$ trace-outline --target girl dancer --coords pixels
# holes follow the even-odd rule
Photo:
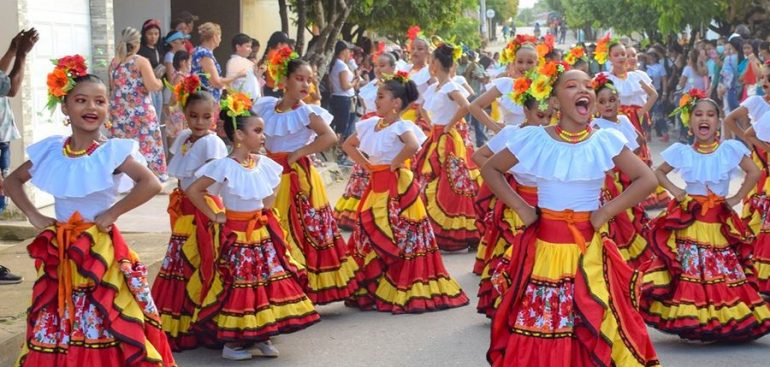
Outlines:
[[[87,73],[83,56],[75,55],[59,59],[53,72],[48,75],[48,106],[53,109],[59,104],[72,130],[71,137],[52,136],[28,147],[29,160],[6,178],[6,193],[42,233],[28,246],[29,255],[36,260],[38,278],[33,288],[32,303],[27,313],[28,331],[17,366],[65,366],[78,365],[101,366],[176,366],[165,335],[161,330],[159,314],[150,294],[146,268],[126,243],[114,223],[119,216],[148,201],[161,190],[160,183],[151,171],[137,160],[141,158],[137,142],[124,139],[105,139],[99,132],[109,113],[109,100],[105,84],[97,77]],[[27,180],[55,197],[56,219],[40,214],[22,188]],[[136,184],[128,195],[116,202],[119,184],[124,173]]]
[[[480,190],[477,201],[477,212],[482,212],[478,208],[481,204],[487,207],[485,218],[477,218],[477,223],[483,223],[481,243],[479,249],[484,247],[486,251],[477,253],[477,264],[473,269],[480,265],[481,280],[479,285],[477,311],[491,318],[494,314],[496,301],[499,295],[493,288],[492,275],[506,253],[510,256],[509,249],[515,235],[523,231],[524,225],[516,212],[506,207],[504,203],[496,199],[489,186],[484,184]],[[542,72],[552,68],[555,64],[550,62],[538,70],[516,79],[514,92],[509,98],[524,106],[526,120],[519,126],[506,126],[485,145],[474,154],[473,159],[479,166],[483,166],[490,157],[505,149],[505,144],[512,139],[523,126],[547,126],[551,121],[554,109],[549,105],[540,103],[531,95],[534,91],[532,86]],[[537,205],[537,190],[534,178],[514,169],[506,173],[506,181],[531,205]]]
[[[622,256],[632,268],[637,268],[652,256],[643,232],[645,226],[649,220],[641,204],[628,209],[617,216],[609,223],[609,234],[618,247]],[[641,136],[627,117],[618,114],[619,100],[618,92],[613,82],[603,74],[598,74],[593,81],[593,87],[597,97],[597,113],[600,117],[593,119],[591,123],[591,128],[614,129],[620,132],[627,140],[626,148],[637,154],[643,141]],[[607,176],[602,194],[602,202],[608,202],[616,197],[632,183],[616,166]]]
[[[656,171],[659,182],[675,196],[676,202],[670,203],[666,213],[655,219],[651,227],[650,241],[657,256],[645,274],[641,309],[646,322],[657,329],[688,339],[707,341],[721,340],[740,341],[755,339],[770,332],[770,309],[757,292],[751,257],[750,235],[732,207],[740,202],[759,178],[759,170],[750,159],[750,152],[737,140],[716,140],[720,123],[718,105],[700,90],[693,89],[682,97],[678,111],[695,138],[694,146],[676,143],[661,153],[665,161]],[[731,175],[739,167],[747,173],[744,182],[736,195],[727,198]],[[684,189],[677,187],[666,177],[674,169],[680,173],[686,184]]]
[[[219,110],[219,106],[210,94],[200,90],[200,81],[197,76],[187,76],[174,89],[175,99],[185,112],[188,129],[182,130],[169,151],[173,156],[169,163],[169,174],[179,180],[179,184],[169,197],[168,211],[171,222],[171,236],[166,254],[159,273],[152,287],[152,294],[161,315],[164,330],[168,335],[172,348],[176,351],[195,348],[201,342],[191,329],[191,322],[195,308],[200,305],[202,288],[206,288],[213,274],[215,248],[205,246],[210,241],[197,241],[207,236],[209,220],[202,212],[196,209],[184,192],[195,180],[195,171],[209,161],[227,156],[227,148],[220,138],[209,130]],[[207,202],[212,211],[219,212],[223,210],[219,197],[207,195]]]
[[[276,197],[276,206],[292,257],[308,270],[307,294],[314,304],[323,304],[343,300],[352,294],[356,287],[354,275],[357,268],[354,260],[348,257],[344,241],[339,231],[327,198],[322,179],[307,156],[320,152],[334,145],[337,139],[329,124],[333,118],[327,111],[317,106],[304,104],[301,100],[307,95],[312,71],[308,63],[298,59],[296,53],[286,53],[286,57],[279,68],[270,68],[273,78],[284,90],[284,98],[264,97],[257,102],[254,110],[265,120],[266,148],[269,156],[283,166],[283,173]]]
[[[423,35],[419,26],[414,26],[409,28],[407,36],[409,40],[408,48],[411,62],[404,71],[408,72],[412,81],[414,81],[420,94],[417,100],[412,103],[402,116],[404,120],[412,121],[420,127],[426,135],[430,135],[431,127],[425,116],[423,116],[421,106],[423,102],[423,96],[428,87],[436,81],[431,74],[429,65],[430,51],[430,43]]]
[[[395,77],[384,82],[378,91],[376,101],[378,116],[359,122],[356,126],[356,132],[343,144],[343,148],[350,157],[371,172],[372,178],[359,205],[356,230],[350,239],[349,246],[359,265],[360,288],[346,304],[366,310],[375,309],[382,312],[403,313],[418,313],[462,306],[468,303],[467,297],[445,269],[419,193],[419,187],[405,162],[417,152],[426,137],[418,127],[411,122],[399,118],[400,113],[418,98],[418,89],[405,72],[399,72]]]
[[[617,38],[611,38],[608,34],[598,41],[594,56],[600,64],[605,64],[607,60],[611,61],[612,70],[601,73],[613,82],[620,100],[620,112],[626,115],[642,137],[642,142],[640,146],[638,155],[648,166],[652,164],[651,157],[643,124],[649,121],[648,114],[658,97],[657,92],[650,84],[649,79],[645,73],[637,71],[629,72],[627,68],[626,48]],[[658,188],[655,193],[642,204],[645,208],[664,206],[669,199],[668,195],[663,188]]]
[[[355,217],[357,208],[363,193],[368,185],[369,175],[367,171],[359,165],[354,165],[352,169],[350,178],[343,194],[335,205],[334,216],[340,228],[351,230],[355,227],[356,219]],[[396,59],[391,53],[381,53],[375,58],[374,70],[376,78],[361,88],[359,94],[364,102],[365,110],[365,114],[361,120],[365,120],[376,115],[376,107],[375,102],[379,83],[382,81],[383,75],[394,75]]]
[[[203,331],[214,332],[217,340],[225,343],[222,358],[234,360],[250,359],[254,355],[277,357],[279,352],[269,341],[270,336],[302,330],[320,320],[300,283],[304,280],[290,259],[283,231],[271,207],[275,199],[275,190],[281,179],[282,166],[266,157],[256,155],[264,143],[264,122],[251,111],[251,98],[241,92],[227,95],[221,104],[225,133],[234,146],[230,156],[209,162],[196,173],[198,179],[185,190],[192,203],[210,220],[225,226],[213,228],[210,235],[219,251],[213,281],[205,295],[200,309],[196,316],[196,327]],[[208,197],[208,191],[220,193],[226,212],[212,210]]]
[[[506,125],[519,126],[525,119],[525,114],[521,105],[515,104],[511,98],[504,98],[513,91],[514,79],[522,76],[527,72],[538,66],[539,56],[536,47],[537,39],[528,35],[517,35],[506,47],[501,54],[500,63],[506,66],[508,77],[495,78],[487,87],[487,91],[474,100],[469,106],[470,113],[489,129],[496,133]],[[493,120],[485,110],[497,100],[501,111],[502,123]]]
[[[479,233],[475,226],[475,215],[473,202],[478,190],[478,170],[471,168],[468,152],[456,126],[467,113],[468,102],[463,93],[464,89],[449,79],[449,72],[454,62],[456,48],[445,43],[434,51],[430,71],[439,79],[424,92],[423,109],[433,126],[432,133],[417,157],[414,165],[420,184],[424,187],[423,198],[439,248],[446,251],[456,251],[465,249],[479,241]]]
[[[482,168],[484,178],[498,198],[519,214],[528,229],[512,244],[513,254],[508,271],[512,284],[504,295],[493,320],[491,344],[487,357],[492,366],[657,366],[658,362],[641,317],[635,310],[629,290],[634,290],[634,273],[624,262],[613,242],[606,235],[606,221],[640,201],[654,189],[656,184],[654,175],[625,145],[625,140],[616,130],[606,129],[593,132],[589,124],[595,101],[590,77],[582,71],[566,71],[559,65],[552,76],[536,81],[535,98],[542,101],[549,97],[555,109],[561,111],[558,126],[544,128],[528,127],[521,129],[502,151],[493,156]],[[505,181],[504,174],[516,165],[524,172],[537,178],[538,207],[532,207]],[[616,199],[600,207],[599,196],[606,172],[617,165],[634,182]]]

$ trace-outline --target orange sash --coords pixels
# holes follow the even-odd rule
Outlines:
[[[67,253],[69,246],[76,241],[82,232],[93,226],[94,224],[83,219],[80,213],[76,211],[67,222],[60,222],[56,224],[56,234],[58,249],[58,256],[59,260],[58,269],[58,275],[59,279],[58,286],[58,312],[60,320],[63,320],[65,307],[68,311],[70,320],[75,317],[74,304],[72,297],[73,286],[72,285],[72,271]]]
[[[568,229],[573,236],[576,243],[579,247],[582,254],[586,249],[586,240],[575,224],[579,222],[586,222],[590,220],[591,212],[575,212],[571,210],[555,211],[541,208],[542,218],[551,220],[562,221],[566,223]]]

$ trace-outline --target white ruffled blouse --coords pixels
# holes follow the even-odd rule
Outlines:
[[[424,95],[426,91],[430,85],[431,74],[427,65],[418,71],[413,70],[414,66],[410,64],[407,71],[410,73],[410,79],[415,83],[420,94],[420,96],[415,103],[422,104],[424,101]]]
[[[494,154],[496,154],[505,149],[508,142],[512,140],[521,127],[517,126],[507,125],[486,143],[487,148]],[[537,181],[536,177],[529,175],[521,170],[518,164],[509,170],[519,184],[533,187],[537,186]]]
[[[313,129],[309,128],[311,115],[319,116],[326,124],[330,124],[334,117],[326,110],[317,105],[302,104],[296,109],[284,112],[276,112],[275,108],[279,100],[274,97],[261,97],[256,104],[253,109],[265,121],[266,149],[272,153],[293,152],[312,142],[317,135]]]
[[[648,84],[646,74],[640,71],[631,71],[633,72],[628,72],[626,78],[622,79],[609,72],[603,72],[614,84],[618,92],[621,105],[628,105],[643,106],[647,100],[647,95],[640,85],[640,81],[644,82]]]
[[[764,142],[770,143],[770,114],[766,113],[760,118],[756,122],[753,126],[756,134],[757,138]]]
[[[515,103],[509,96],[513,89],[514,83],[514,79],[509,77],[502,77],[492,80],[486,87],[487,90],[496,89],[501,95],[497,100],[500,110],[503,123],[507,125],[519,125],[524,122],[526,118],[523,107]]]
[[[601,118],[596,118],[592,120],[591,125],[592,127],[602,129],[614,129],[620,131],[627,140],[627,147],[632,151],[634,151],[640,147],[637,141],[638,133],[626,115],[617,115],[618,121],[616,122],[611,121]]]
[[[460,107],[454,101],[450,99],[449,94],[455,91],[460,92],[463,96],[467,95],[467,91],[462,87],[450,80],[438,89],[438,82],[433,84],[425,91],[423,107],[429,114],[432,125],[438,125],[443,126],[449,124],[451,119]]]
[[[28,147],[27,152],[32,166],[30,170],[32,184],[55,197],[55,214],[57,221],[66,222],[77,210],[86,221],[93,221],[95,217],[108,209],[115,203],[117,195],[121,192],[130,190],[134,182],[124,174],[114,174],[115,170],[126,161],[129,156],[144,164],[146,162],[139,152],[138,142],[127,139],[109,139],[90,154],[78,157],[69,157],[64,154],[63,147],[67,137],[63,136],[51,136]]]
[[[756,95],[746,98],[740,105],[747,109],[751,124],[754,124],[770,110],[770,104],[765,100],[763,96]]]
[[[696,151],[692,146],[679,143],[674,144],[661,153],[663,159],[681,175],[686,184],[685,191],[691,195],[708,195],[708,191],[725,198],[728,194],[730,179],[734,174],[738,173],[741,160],[745,157],[750,155],[750,151],[740,142],[736,140],[724,140],[715,151],[708,154],[703,154]]]
[[[360,142],[359,149],[368,156],[371,163],[377,165],[390,164],[402,150],[405,144],[399,139],[403,134],[409,131],[413,132],[417,138],[419,144],[422,144],[427,138],[421,129],[416,125],[410,121],[400,120],[393,123],[380,131],[376,131],[375,127],[380,120],[378,116],[356,123],[356,131]]]
[[[283,167],[269,158],[259,155],[255,167],[248,169],[230,157],[221,158],[207,163],[196,172],[196,177],[208,177],[217,182],[208,188],[209,192],[222,198],[226,210],[248,212],[264,209],[263,200],[272,195],[280,182]]]
[[[376,106],[375,102],[377,97],[378,85],[378,79],[376,79],[371,81],[364,86],[359,90],[359,95],[363,101],[365,110],[365,113],[369,113],[376,112]]]
[[[599,199],[606,172],[615,166],[613,159],[625,148],[626,140],[621,133],[613,129],[605,129],[596,131],[585,141],[575,144],[558,141],[552,138],[544,128],[531,126],[519,129],[512,139],[508,141],[507,147],[520,161],[514,167],[536,179],[538,191],[538,207],[558,211],[568,210],[581,211],[592,211],[598,209],[600,205]]]
[[[195,141],[187,150],[183,152],[183,147],[192,133],[190,129],[184,129],[179,135],[169,149],[173,156],[169,162],[168,167],[168,174],[178,179],[182,190],[186,190],[196,179],[195,172],[208,161],[221,158],[226,157],[228,153],[224,143],[216,134],[210,134],[202,137]]]

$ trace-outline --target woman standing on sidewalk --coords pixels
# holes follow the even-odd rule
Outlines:
[[[17,366],[55,366],[88,365],[99,367],[114,366],[143,366],[174,367],[175,363],[165,335],[160,328],[160,318],[150,293],[146,268],[126,243],[115,224],[118,217],[148,201],[162,189],[158,180],[142,163],[137,142],[126,139],[105,139],[99,131],[108,118],[109,101],[106,85],[97,77],[87,73],[85,62],[81,55],[60,58],[53,72],[48,75],[49,108],[55,108],[59,105],[73,131],[71,137],[52,136],[28,147],[29,160],[12,173],[6,181],[7,193],[35,227],[43,231],[28,247],[29,255],[35,259],[38,277],[33,288],[32,303],[27,312],[27,334]],[[56,218],[46,217],[37,210],[22,187],[28,181],[54,197]],[[116,202],[121,181],[131,179],[135,187],[125,196]]]
[[[337,139],[329,124],[333,118],[327,111],[318,106],[305,104],[302,100],[307,96],[312,76],[312,69],[307,62],[297,59],[297,54],[287,47],[279,51],[268,69],[276,83],[284,90],[284,98],[262,97],[255,107],[255,112],[265,120],[266,149],[269,157],[283,166],[283,173],[276,195],[275,209],[279,212],[281,225],[286,233],[286,238],[291,257],[307,269],[308,277],[306,292],[314,304],[325,304],[347,299],[356,289],[355,274],[357,267],[355,261],[350,257],[333,215],[322,180],[308,156],[325,150],[334,145]]]

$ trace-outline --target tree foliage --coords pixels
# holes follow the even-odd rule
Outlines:
[[[518,12],[519,0],[486,0],[486,5],[487,9],[491,9],[495,10],[495,15],[494,20],[499,23],[505,23],[508,19],[515,18]]]

